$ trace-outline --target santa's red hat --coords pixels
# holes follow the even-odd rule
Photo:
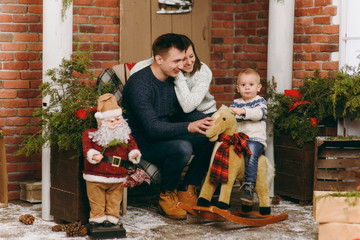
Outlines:
[[[115,117],[122,115],[122,111],[121,107],[119,107],[117,103],[116,98],[113,94],[107,93],[102,95],[98,98],[98,102],[97,111],[94,116],[98,120],[108,120]]]

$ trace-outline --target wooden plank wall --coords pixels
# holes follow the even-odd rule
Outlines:
[[[119,55],[120,63],[135,62],[152,57],[151,49],[152,43],[159,35],[170,32],[187,35],[194,43],[197,54],[201,61],[208,65],[210,64],[211,24],[211,0],[196,0],[191,12],[182,14],[156,14],[159,9],[158,0],[120,0],[120,51]]]

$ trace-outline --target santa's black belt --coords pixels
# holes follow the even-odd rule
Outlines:
[[[104,155],[103,156],[102,162],[108,163],[112,165],[112,166],[119,167],[123,167],[127,169],[134,167],[134,165],[133,163],[129,161],[123,160],[119,157],[115,156],[112,157]]]

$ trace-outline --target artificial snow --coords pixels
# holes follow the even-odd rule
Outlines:
[[[127,239],[136,239],[140,240],[149,239],[168,239],[195,240],[199,239],[216,240],[220,239],[233,240],[237,239],[248,240],[268,239],[287,240],[298,240],[317,239],[318,227],[312,216],[312,205],[304,206],[288,201],[282,200],[279,205],[272,205],[272,214],[288,213],[290,219],[261,227],[249,227],[230,222],[218,222],[201,219],[188,214],[188,220],[179,221],[168,219],[158,214],[156,201],[142,205],[128,206],[127,215],[121,218],[123,225],[127,232]],[[51,227],[57,224],[52,221],[45,221],[41,219],[41,204],[32,204],[19,201],[9,203],[8,207],[4,208],[0,208],[0,239],[33,240],[45,240],[72,239],[76,240],[89,239],[89,237],[66,237],[66,232],[52,232]],[[20,216],[25,214],[31,214],[35,217],[35,221],[33,225],[25,225],[18,220]]]

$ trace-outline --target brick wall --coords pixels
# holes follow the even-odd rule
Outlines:
[[[332,5],[333,0],[296,0],[295,9],[294,47],[293,78],[293,87],[300,85],[298,80],[303,78],[307,75],[313,75],[315,69],[319,69],[322,75],[335,72],[338,70],[339,64],[338,59],[333,60],[333,56],[337,56],[339,51],[339,25],[333,23],[338,11],[337,6]]]
[[[24,130],[24,126],[29,122],[37,120],[31,117],[34,108],[41,107],[41,99],[37,97],[39,93],[37,89],[42,80],[42,64],[41,60],[42,48],[42,0],[0,0],[1,5],[0,12],[0,123],[5,135],[8,167],[9,193],[9,199],[19,199],[19,182],[41,178],[41,154],[34,155],[29,158],[14,155],[24,134],[32,133],[37,129]],[[212,0],[212,26],[211,67],[213,71],[214,80],[210,91],[215,95],[218,105],[223,104],[229,105],[233,98],[238,96],[235,92],[235,80],[239,70],[249,67],[256,69],[260,74],[262,78],[266,78],[267,56],[268,0]],[[296,0],[295,22],[293,86],[297,86],[299,80],[307,74],[312,74],[316,67],[324,73],[338,70],[338,62],[332,60],[332,54],[338,52],[339,26],[332,24],[333,16],[338,13],[336,7],[331,5],[332,0]],[[118,63],[119,55],[119,0],[74,0],[74,13],[73,22],[74,42],[78,41],[82,48],[88,48],[92,43],[93,47],[92,64],[96,76],[104,69],[112,66]]]
[[[218,107],[222,104],[229,105],[235,97],[239,97],[235,92],[235,86],[236,78],[240,70],[250,67],[257,70],[262,78],[266,78],[267,50],[268,9],[269,5],[268,0],[252,0],[242,1],[214,0],[212,7],[212,35],[211,58],[211,68],[213,72],[214,82],[211,89],[217,101]]]

